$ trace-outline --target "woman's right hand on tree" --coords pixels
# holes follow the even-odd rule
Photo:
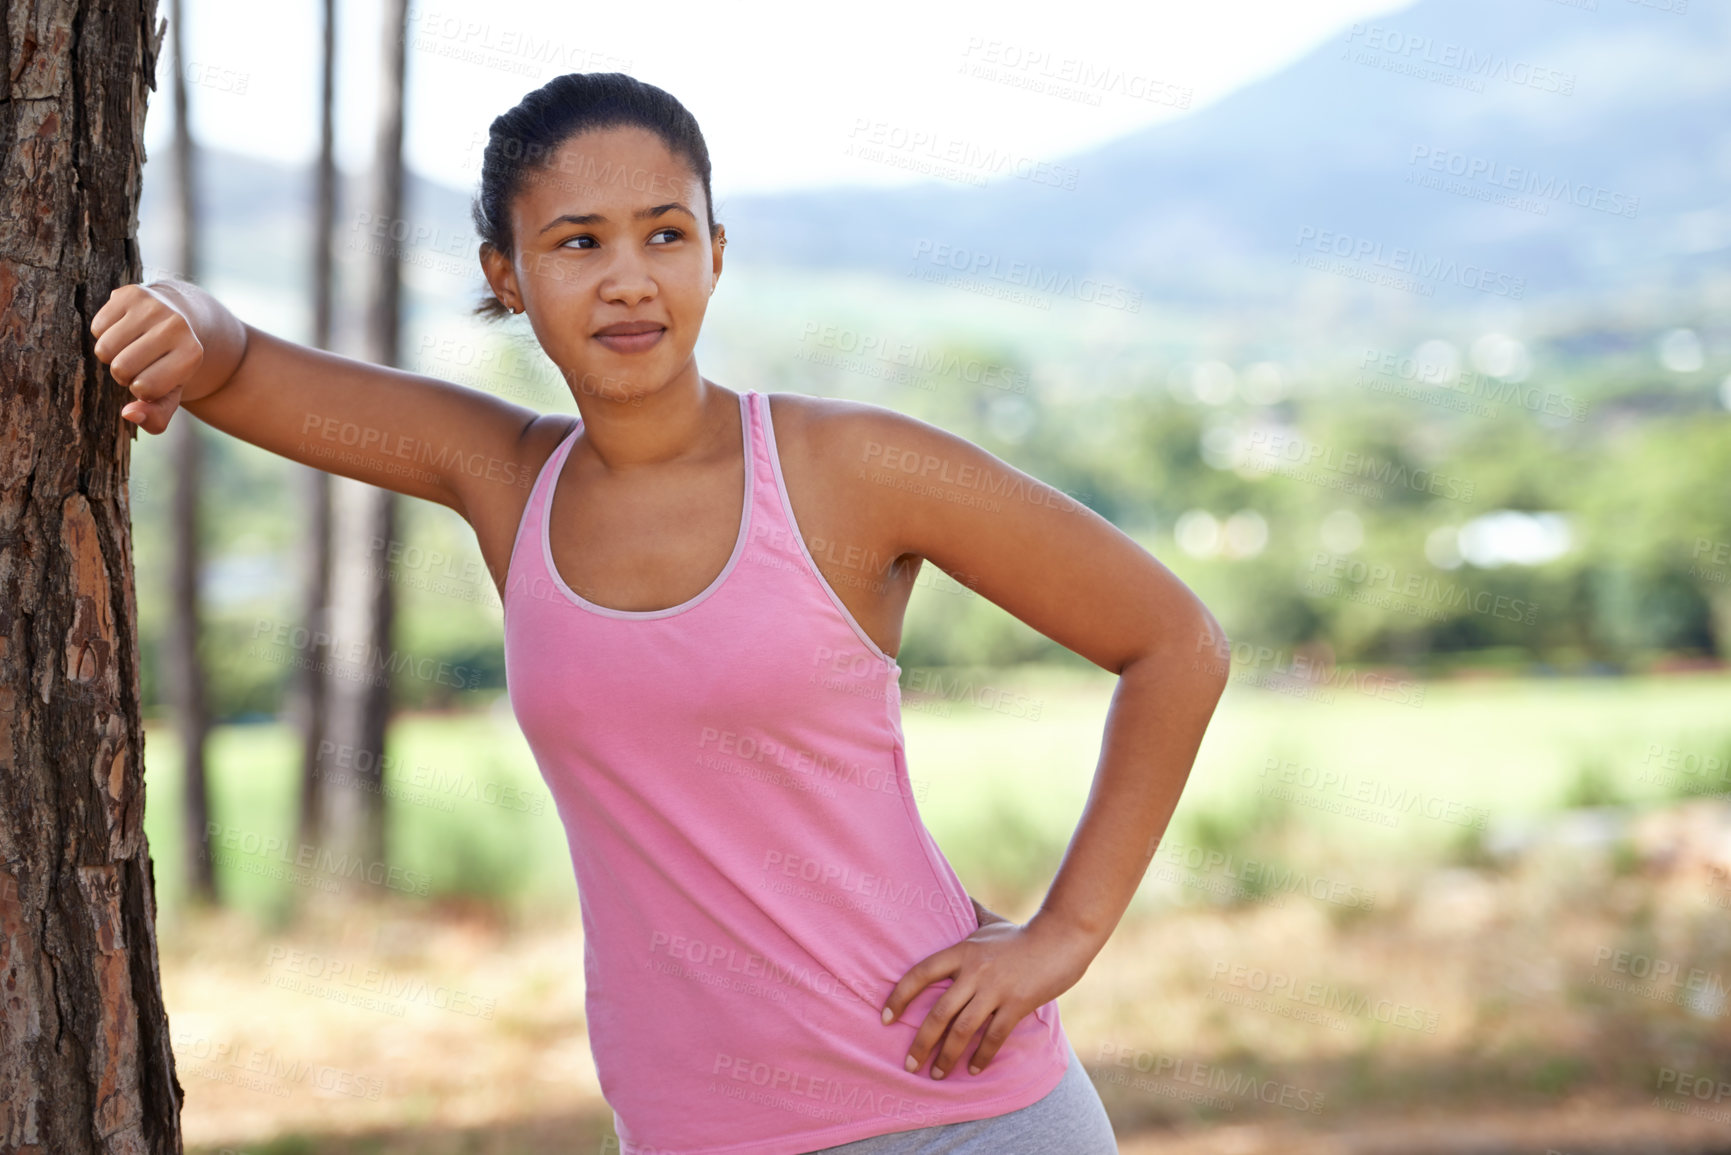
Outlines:
[[[160,283],[150,285],[132,284],[116,287],[91,322],[96,359],[107,365],[115,381],[130,391],[135,399],[122,408],[122,416],[150,433],[161,434],[182,402],[206,395],[225,382],[235,365],[213,366],[190,316],[196,313],[188,297],[171,285]],[[205,294],[208,307],[222,308]]]

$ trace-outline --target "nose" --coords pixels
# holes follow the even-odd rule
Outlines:
[[[616,248],[598,288],[603,300],[631,307],[656,296],[657,287],[643,253],[627,248]]]

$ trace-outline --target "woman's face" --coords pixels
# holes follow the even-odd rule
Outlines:
[[[626,402],[658,391],[692,366],[692,353],[722,262],[721,238],[708,235],[703,188],[696,174],[653,133],[634,126],[584,132],[564,143],[544,170],[527,169],[510,209],[514,252],[509,258],[487,248],[481,258],[489,284],[507,307],[524,309],[539,343],[564,375],[574,394]]]

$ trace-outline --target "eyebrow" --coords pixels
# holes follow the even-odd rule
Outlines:
[[[563,214],[550,222],[540,230],[542,234],[561,224],[586,225],[604,223],[609,219],[604,215],[596,212],[586,214]],[[633,219],[640,220],[655,218],[674,210],[680,211],[695,220],[695,216],[684,204],[677,202],[670,202],[639,210],[633,214]]]

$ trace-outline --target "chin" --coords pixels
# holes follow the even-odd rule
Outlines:
[[[623,373],[597,369],[585,371],[578,380],[576,390],[579,395],[587,395],[613,402],[641,405],[645,398],[659,391],[662,387],[663,377],[634,365],[631,370]]]

